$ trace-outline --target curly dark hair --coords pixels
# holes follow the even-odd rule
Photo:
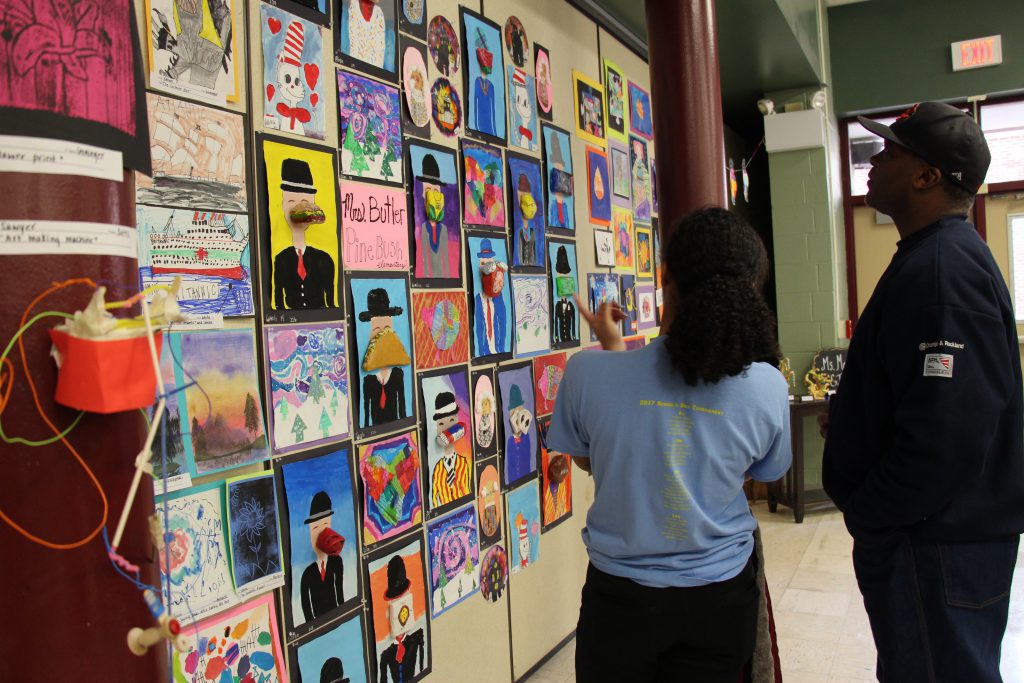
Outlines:
[[[716,383],[722,378],[739,375],[754,361],[765,361],[777,364],[780,357],[774,318],[761,293],[768,271],[767,255],[759,236],[740,216],[720,208],[710,207],[695,211],[680,219],[666,245],[663,258],[675,290],[677,305],[666,343],[673,365],[682,375],[687,384]]]

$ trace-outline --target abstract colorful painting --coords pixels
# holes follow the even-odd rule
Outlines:
[[[150,93],[146,97],[150,137],[150,148],[153,164],[152,177],[139,174],[136,178],[136,201],[140,203],[194,209],[242,213],[247,213],[245,132],[243,117],[239,114]]]
[[[655,291],[653,283],[648,282],[636,284],[638,317],[638,330],[642,332],[648,330],[656,328],[657,322]]]
[[[544,146],[544,163],[546,195],[546,211],[548,227],[575,231],[574,190],[573,168],[569,132],[544,122],[541,127]]]
[[[44,2],[33,0],[16,0],[3,3],[3,32],[5,48],[0,54],[0,116],[3,121],[5,134],[66,139],[124,152],[126,166],[149,174],[149,159],[145,151],[146,139],[144,85],[135,75],[140,74],[142,57],[134,32],[136,24],[133,3],[123,0],[90,3]]]
[[[628,81],[629,109],[629,128],[630,132],[644,137],[649,140],[653,138],[652,113],[649,93],[633,81]]]
[[[637,223],[650,224],[652,213],[652,203],[651,180],[647,144],[641,138],[631,135],[629,139],[632,201],[634,219]]]
[[[539,151],[539,141],[535,78],[522,69],[509,65],[507,69],[507,75],[509,99],[508,105],[509,139],[509,145],[533,152]]]
[[[430,559],[429,568],[431,599],[431,618],[433,619],[470,596],[479,589],[480,573],[480,554],[476,516],[472,505],[468,505],[449,514],[429,522],[427,526],[427,539]]]
[[[473,303],[472,359],[511,354],[512,328],[514,321],[512,317],[511,298],[506,281],[508,266],[508,254],[504,236],[467,232],[467,268],[471,276],[466,279],[471,281],[470,293]]]
[[[450,80],[444,77],[439,77],[433,83],[430,94],[431,102],[431,116],[435,126],[440,133],[446,137],[453,137],[458,135],[462,126],[463,108],[458,92]]]
[[[358,566],[358,526],[355,508],[355,483],[350,462],[351,449],[347,444],[333,449],[328,447],[286,457],[275,463],[282,509],[286,512],[285,535],[287,582],[283,603],[287,634],[289,640],[333,619],[357,603],[361,593]]]
[[[576,249],[575,242],[551,240],[548,245],[548,253],[549,271],[551,280],[550,289],[552,319],[551,330],[552,348],[566,348],[579,345],[579,313],[575,304],[575,296],[579,291]]]
[[[415,36],[421,40],[425,40],[427,33],[427,15],[426,0],[399,0],[399,28],[401,32]]]
[[[477,495],[477,511],[479,519],[480,542],[481,548],[485,548],[501,540],[503,507],[501,492],[500,478],[497,466],[497,457],[478,464]]]
[[[478,137],[499,144],[504,144],[506,137],[505,103],[506,99],[504,62],[500,26],[463,6],[459,8],[462,26],[463,58],[466,67],[464,71],[464,92],[466,96],[466,127],[467,135]]]
[[[220,105],[238,100],[239,78],[236,59],[237,45],[234,17],[234,1],[201,0],[197,2],[182,0],[147,0],[145,4],[148,52],[149,85],[152,89]]]
[[[627,336],[634,335],[638,331],[637,322],[638,314],[635,285],[637,279],[632,275],[628,275],[624,274],[620,276],[620,297],[619,301],[621,309],[625,317],[622,322],[623,335]]]
[[[354,382],[357,427],[356,434],[362,438],[412,425],[416,420],[413,400],[412,347],[408,285],[405,275],[371,274],[352,274],[349,279],[351,294],[351,310],[355,318],[355,352],[353,357],[358,367],[358,382]]]
[[[635,266],[634,245],[634,235],[633,214],[630,209],[614,205],[612,209],[612,219],[611,226],[614,233],[615,261],[615,268],[632,272]]]
[[[591,146],[586,146],[586,153],[588,176],[588,219],[593,225],[608,226],[612,217],[611,188],[607,157],[605,151]]]
[[[340,184],[341,201],[340,206],[344,245],[343,258],[345,268],[349,270],[407,270],[409,265],[409,247],[408,203],[404,189],[375,183],[366,183],[342,180]]]
[[[570,517],[572,512],[572,491],[571,460],[568,455],[548,450],[546,440],[551,418],[538,419],[538,427],[541,439],[541,491],[542,529],[544,533]]]
[[[167,498],[165,518],[163,500],[159,497],[155,506],[162,530],[166,525],[168,537],[158,559],[165,604],[169,604],[174,614],[191,614],[200,619],[223,610],[237,601],[232,582],[230,555],[222,499],[223,487],[221,481],[170,494]]]
[[[610,157],[611,174],[612,182],[611,186],[614,197],[626,200],[626,205],[630,201],[632,177],[628,151],[624,144],[615,140],[610,140],[608,150]]]
[[[411,198],[411,243],[414,253],[413,284],[441,287],[462,287],[461,257],[461,206],[456,154],[452,149],[417,141],[407,141],[410,175],[413,179]]]
[[[537,469],[538,439],[535,416],[534,386],[531,361],[501,366],[497,370],[504,438],[503,485],[507,488],[514,486],[524,480],[535,476]]]
[[[266,471],[255,474],[229,478],[225,482],[233,582],[240,598],[264,592],[284,584],[284,575],[278,518],[278,506],[275,491],[273,471]]]
[[[349,387],[345,325],[340,322],[316,325],[265,327],[267,362],[267,376],[272,409],[270,419],[274,452],[279,454],[343,439],[350,434],[349,409]]]
[[[449,509],[471,498],[474,479],[472,446],[469,431],[472,423],[467,372],[464,368],[429,371],[419,375],[423,442],[426,455],[424,473],[424,489],[427,493],[428,509],[434,512]]]
[[[512,152],[507,152],[509,198],[513,252],[512,266],[514,270],[544,271],[545,240],[545,213],[543,209],[543,191],[541,165],[536,159]]]
[[[510,285],[512,290],[515,338],[514,352],[517,357],[527,357],[548,351],[550,347],[550,305],[547,275],[512,274],[510,278]]]
[[[395,81],[397,70],[397,22],[395,0],[373,0],[367,3],[360,0],[335,0],[335,60],[345,65],[390,81]]]
[[[429,674],[431,669],[431,646],[424,564],[424,552],[421,537],[415,534],[406,542],[398,541],[371,554],[368,559],[366,570],[374,647],[370,652],[373,680],[412,682],[421,680]]]
[[[578,136],[585,141],[603,147],[606,143],[606,132],[604,90],[599,83],[587,77],[578,71],[572,70],[576,131]]]
[[[416,431],[359,446],[359,473],[363,483],[363,541],[365,546],[396,536],[420,523],[423,515],[423,499],[420,480],[420,455]]]
[[[476,459],[492,456],[496,454],[499,440],[498,431],[499,418],[497,401],[494,389],[494,380],[493,369],[486,368],[471,371],[471,381],[473,396],[474,451]]]
[[[596,263],[598,266],[609,267],[614,267],[615,263],[615,252],[613,232],[609,230],[594,229]]]
[[[609,302],[620,303],[619,276],[613,273],[587,273],[589,295],[588,302],[591,311],[597,311],[602,303]],[[597,337],[591,328],[590,335],[590,342],[597,341]]]
[[[261,407],[256,366],[256,342],[253,328],[198,332],[175,333],[172,338],[172,348],[181,365],[177,371],[176,384],[181,388],[194,381],[183,392],[190,438],[185,440],[185,448],[192,475],[208,474],[264,460],[270,456]]]
[[[263,126],[267,129],[319,140],[325,139],[326,120],[322,67],[323,62],[323,43],[320,26],[274,6],[260,3],[260,32],[263,56]]]
[[[538,495],[538,482],[534,479],[507,493],[507,507],[509,562],[511,574],[516,574],[537,562],[539,557],[541,518]]]
[[[257,138],[258,168],[265,178],[261,196],[261,206],[267,231],[262,246],[264,322],[287,323],[336,319],[341,316],[341,272],[338,207],[335,153],[301,142],[283,142],[265,135]]]
[[[567,358],[566,353],[554,353],[533,359],[536,396],[537,416],[550,415],[553,411],[559,387],[563,376]]]
[[[534,42],[534,56],[536,91],[540,118],[546,121],[551,121],[553,117],[553,86],[550,59],[550,54],[548,49]]]
[[[457,32],[446,17],[439,15],[432,17],[428,27],[427,38],[428,49],[432,60],[439,73],[446,78],[450,78],[458,73],[461,63],[461,54],[460,43]]]
[[[249,218],[247,214],[233,214],[210,211],[153,207],[136,204],[136,224],[138,239],[140,286],[146,288],[155,285],[171,285],[176,277],[182,278],[177,300],[183,313],[194,316],[208,316],[215,319],[222,316],[251,316],[253,312]]]
[[[426,62],[426,48],[420,43],[402,36],[399,41],[402,55],[402,82],[405,105],[403,120],[406,131],[429,138],[430,109],[429,80]]]
[[[508,555],[502,545],[495,545],[486,551],[482,560],[481,569],[481,593],[488,602],[498,602],[507,586],[508,578]]]
[[[502,154],[501,149],[463,139],[461,145],[463,164],[464,197],[463,202],[464,222],[470,224],[504,229],[505,225],[504,192]]]
[[[604,86],[606,95],[607,111],[608,134],[624,141],[626,136],[626,119],[628,115],[625,87],[625,79],[621,69],[614,63],[604,58]]]
[[[297,641],[289,646],[290,662],[293,683],[314,683],[328,681],[332,683],[368,683],[364,649],[363,613],[357,611],[355,615]]]
[[[341,173],[363,179],[377,180],[387,183],[401,185],[403,179],[401,117],[401,106],[398,87],[383,83],[339,69],[337,75]]]
[[[465,291],[414,291],[412,295],[413,309],[413,331],[416,367],[421,370],[436,368],[467,362],[469,355],[470,322]]]
[[[214,616],[182,631],[188,642],[184,653],[170,647],[172,675],[174,682],[200,683],[208,681],[259,681],[263,683],[287,683],[288,679],[282,652],[273,594],[267,594],[228,611]]]
[[[653,277],[653,242],[651,229],[637,226],[635,231],[636,233],[636,267],[637,277],[643,279],[648,279]]]

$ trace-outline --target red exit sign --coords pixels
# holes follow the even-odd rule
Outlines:
[[[997,65],[1002,63],[1002,56],[1001,35],[985,37],[956,42],[951,44],[952,60],[952,69],[956,71]]]

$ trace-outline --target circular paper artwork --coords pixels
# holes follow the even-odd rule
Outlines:
[[[520,20],[515,16],[510,16],[507,20],[504,27],[504,40],[507,51],[513,63],[517,66],[521,68],[525,66],[527,61],[526,56],[529,49],[529,42],[524,28]]]
[[[474,419],[475,434],[477,443],[481,448],[489,448],[493,442],[496,432],[497,406],[492,383],[490,378],[487,374],[478,376],[474,390],[474,400],[475,404]]]
[[[456,342],[461,326],[461,321],[458,309],[451,300],[442,300],[435,305],[430,331],[433,342],[438,349],[443,351],[448,349]]]
[[[429,22],[427,39],[429,51],[432,59],[439,72],[446,77],[451,77],[458,72],[460,64],[460,44],[456,32],[451,24],[445,17],[438,15]]]
[[[489,602],[496,602],[501,596],[507,583],[508,573],[508,558],[505,549],[500,545],[495,545],[486,552],[481,563],[480,581],[481,593]]]
[[[484,541],[497,540],[500,534],[502,511],[502,505],[499,476],[495,465],[487,464],[481,473],[478,484],[478,512],[481,534]]]
[[[551,111],[553,103],[553,85],[551,79],[551,70],[548,54],[546,50],[539,50],[536,54],[535,72],[536,78],[536,90],[538,106],[542,112],[547,113]]]
[[[446,136],[453,136],[457,134],[461,125],[462,112],[459,97],[448,79],[441,77],[436,80],[431,88],[432,116],[435,125],[440,132]]]
[[[403,0],[401,4],[403,13],[406,19],[413,24],[419,24],[423,21],[424,5],[424,0]]]
[[[427,83],[427,70],[422,53],[414,47],[406,47],[403,57],[403,83],[406,103],[411,121],[417,127],[423,127],[428,125],[430,120]]]

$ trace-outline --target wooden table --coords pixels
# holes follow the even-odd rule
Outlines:
[[[804,452],[804,418],[827,413],[828,407],[828,400],[800,401],[795,399],[790,405],[791,436],[792,444],[792,464],[784,477],[768,485],[768,501],[769,511],[775,513],[779,502],[793,509],[795,522],[802,523],[806,506],[823,507],[832,506],[832,502],[823,490],[805,491]]]

